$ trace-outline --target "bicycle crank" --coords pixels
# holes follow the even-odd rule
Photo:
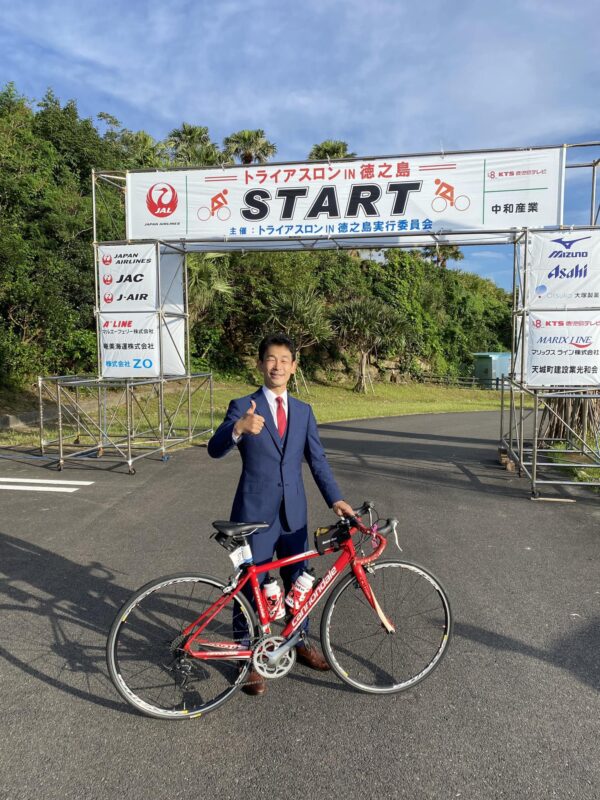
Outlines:
[[[267,679],[273,679],[285,676],[292,668],[296,660],[296,650],[293,646],[281,653],[279,657],[273,660],[273,653],[279,648],[286,643],[287,640],[280,636],[268,636],[259,640],[253,651],[252,662],[254,668],[258,674]]]

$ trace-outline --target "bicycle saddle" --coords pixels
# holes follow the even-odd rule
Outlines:
[[[250,533],[270,527],[268,523],[262,522],[257,522],[249,523],[218,520],[212,523],[216,530],[228,537],[232,537],[251,534]]]

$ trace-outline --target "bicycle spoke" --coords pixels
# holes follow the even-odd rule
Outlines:
[[[188,716],[217,707],[237,689],[240,668],[247,669],[248,659],[198,659],[184,651],[185,638],[182,632],[196,621],[222,594],[222,583],[200,576],[175,576],[140,590],[139,597],[132,600],[119,613],[109,636],[107,659],[111,678],[125,699],[141,711],[152,716],[173,718]],[[213,619],[202,623],[201,641],[193,642],[193,653],[223,651],[223,645],[234,645],[230,604],[225,605]],[[247,625],[251,642],[256,636],[255,621],[244,597],[234,601]]]
[[[367,573],[367,579],[385,614],[395,627],[395,632],[390,634],[383,627],[379,616],[365,599],[356,591],[356,582],[351,580],[340,583],[329,600],[323,615],[322,638],[324,649],[335,671],[343,680],[364,691],[381,692],[399,691],[412,685],[426,675],[435,667],[448,644],[450,625],[449,606],[438,583],[422,569],[402,562],[376,562]]]

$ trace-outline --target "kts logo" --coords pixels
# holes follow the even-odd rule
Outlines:
[[[151,214],[158,217],[167,217],[174,213],[178,204],[178,196],[174,187],[167,183],[158,183],[151,186],[148,191],[146,197],[146,205]]]
[[[110,292],[106,292],[103,299],[106,304],[109,304],[113,302],[113,294]]]
[[[102,279],[103,283],[106,285],[111,285],[113,281],[113,277],[109,274],[105,274]]]
[[[108,266],[112,265],[112,257],[108,254],[104,255],[103,254],[102,261],[103,265]]]

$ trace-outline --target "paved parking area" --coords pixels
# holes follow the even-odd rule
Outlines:
[[[456,633],[447,657],[433,675],[409,692],[393,697],[373,697],[353,692],[334,677],[297,666],[289,677],[272,683],[262,699],[239,695],[214,713],[195,721],[172,723],[143,718],[123,704],[106,677],[104,639],[115,612],[133,588],[158,575],[190,569],[226,577],[230,571],[226,553],[209,539],[211,520],[227,516],[240,465],[236,453],[215,463],[198,447],[176,453],[169,462],[142,460],[134,477],[122,470],[68,466],[61,474],[30,462],[0,460],[0,484],[34,485],[30,479],[75,481],[74,492],[0,491],[0,798],[63,800],[130,798],[184,798],[196,793],[222,798],[304,798],[322,794],[347,798],[549,798],[595,800],[600,796],[600,657],[600,498],[586,491],[567,490],[575,504],[531,502],[528,482],[504,471],[497,462],[498,414],[486,412],[382,419],[323,425],[321,435],[340,483],[351,503],[373,498],[382,516],[400,516],[403,557],[429,567],[444,583],[453,604]],[[309,476],[307,482],[311,526],[328,523],[330,516]]]

